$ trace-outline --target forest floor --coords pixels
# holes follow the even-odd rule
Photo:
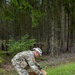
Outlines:
[[[43,63],[42,64],[44,63],[48,65],[49,66],[57,66],[63,64],[69,64],[67,63],[75,62],[75,53],[63,53],[65,54],[61,54],[58,56],[52,57],[48,56],[44,56],[45,60],[44,60],[39,63]]]
[[[49,56],[46,55],[41,58],[40,61],[38,61],[41,65],[42,63],[43,68],[51,67],[56,66],[58,66],[62,64],[67,64],[73,62],[75,62],[75,53],[64,53],[66,54],[61,54],[58,56],[53,57],[53,58],[48,55]],[[3,70],[7,72],[15,70],[14,69],[14,68],[10,62],[6,63],[2,66],[2,68]],[[5,75],[7,75],[6,73]]]
[[[60,56],[50,57],[49,55],[45,55],[41,57],[40,56],[40,60],[37,59],[38,63],[40,63],[43,67],[45,70],[53,67],[59,67],[57,66],[68,64],[73,62],[74,64],[75,62],[75,53],[66,53],[62,54],[58,55]],[[12,65],[11,62],[5,62],[5,65],[4,63],[0,69],[0,75],[18,75],[18,74]]]

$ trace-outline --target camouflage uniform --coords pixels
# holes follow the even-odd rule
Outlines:
[[[16,69],[18,71],[19,75],[29,75],[27,71],[27,68],[31,68],[36,74],[41,75],[41,73],[37,66],[36,67],[36,63],[38,66],[39,64],[35,62],[35,60],[34,55],[32,51],[24,51],[22,52],[21,52],[14,56],[14,57],[11,61],[13,65]]]

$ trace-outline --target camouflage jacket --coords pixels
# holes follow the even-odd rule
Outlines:
[[[12,60],[14,61],[13,65],[18,64],[19,64],[24,68],[26,68],[28,65],[36,74],[40,75],[41,73],[41,71],[39,70],[37,65],[39,65],[35,60],[34,55],[32,51],[25,51],[21,52],[15,55],[13,59]]]

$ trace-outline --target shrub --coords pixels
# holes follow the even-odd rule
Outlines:
[[[36,42],[36,39],[28,39],[29,37],[29,35],[27,34],[20,39],[22,40],[14,41],[15,40],[10,40],[8,45],[9,47],[9,51],[12,52],[16,53],[22,51],[27,50],[31,47],[29,46],[33,46]]]
[[[1,56],[0,59],[0,67],[1,65],[4,61],[4,60]]]

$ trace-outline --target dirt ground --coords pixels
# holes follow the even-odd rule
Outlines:
[[[57,66],[61,64],[65,64],[73,62],[75,62],[75,53],[64,53],[66,54],[61,54],[58,56],[56,56],[53,58],[49,56],[42,56],[44,57],[41,57],[45,59],[40,59],[40,62],[38,61],[40,64],[45,65],[43,67],[45,68],[51,66],[49,67],[53,66]],[[14,68],[11,63],[8,63],[4,65],[3,64],[2,68],[7,71],[12,70],[14,70]]]
[[[58,56],[52,57],[48,56],[44,56],[45,58],[45,60],[43,61],[40,62],[43,63],[44,63],[48,65],[49,66],[57,66],[61,64],[67,64],[73,62],[75,62],[75,53],[63,53],[65,54],[61,54]]]

